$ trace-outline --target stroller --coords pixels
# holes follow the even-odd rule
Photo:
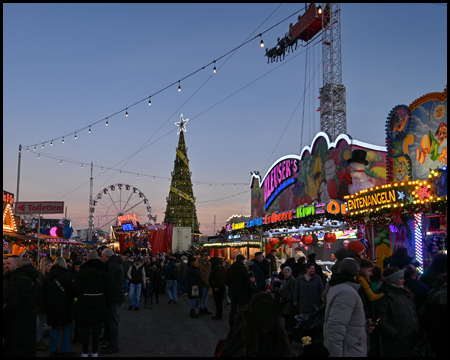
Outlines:
[[[323,342],[323,328],[325,312],[325,305],[323,305],[310,315],[310,317],[305,321],[301,318],[297,316],[296,318],[298,325],[294,327],[292,331],[289,335],[290,343],[294,340],[302,345],[302,337],[309,336],[313,339]]]

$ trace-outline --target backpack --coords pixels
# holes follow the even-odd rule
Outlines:
[[[177,265],[173,265],[170,271],[169,276],[171,279],[169,280],[177,280],[179,276],[177,267],[175,266]]]

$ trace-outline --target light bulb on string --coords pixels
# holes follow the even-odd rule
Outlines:
[[[155,176],[153,176],[153,181],[155,181]]]
[[[149,100],[148,105],[151,106],[152,105],[151,101],[151,97],[149,97]]]
[[[91,126],[89,126],[89,135],[91,132]]]
[[[103,167],[102,165],[101,170],[103,173]]]
[[[263,47],[265,46],[262,38],[262,34],[258,35],[261,37],[261,43],[260,44],[261,48],[265,48]]]
[[[60,161],[60,165],[62,165],[62,158]]]
[[[44,144],[46,143],[43,143],[42,146],[43,150],[44,148]]]
[[[62,143],[66,142],[64,140],[64,136],[62,139]]]
[[[181,92],[181,87],[180,82],[179,80],[178,92]]]
[[[38,159],[40,159],[40,154],[38,154]]]
[[[51,140],[50,146],[53,146],[53,142]]]
[[[137,174],[137,178],[139,178],[139,174]]]
[[[121,171],[120,169],[119,175],[121,175]]]
[[[108,118],[106,118],[106,121],[105,126],[108,126]]]
[[[36,151],[36,144],[34,147],[34,151]]]
[[[215,74],[217,70],[216,71],[216,66],[215,65],[216,61],[214,61],[214,66],[213,73]]]
[[[29,147],[27,145],[27,152],[29,152]]]
[[[81,168],[83,168],[83,164],[81,164]]]
[[[74,138],[76,141],[77,137],[77,134],[75,132],[75,136]]]
[[[128,117],[128,113],[126,108],[126,115],[125,113],[126,117]]]

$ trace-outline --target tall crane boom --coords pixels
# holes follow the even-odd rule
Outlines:
[[[322,32],[323,38],[322,42],[323,64],[323,86],[320,90],[321,130],[328,133],[333,141],[341,134],[347,133],[346,110],[346,90],[342,82],[341,34],[341,14],[340,3],[323,3],[322,8],[324,13],[322,17],[323,27]],[[330,19],[327,24],[327,19]]]

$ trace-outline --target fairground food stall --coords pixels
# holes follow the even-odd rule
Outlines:
[[[230,263],[234,263],[237,255],[243,255],[247,259],[253,259],[256,252],[260,251],[261,243],[259,236],[237,235],[230,235],[226,237],[222,237],[214,242],[205,244],[203,246],[204,251],[208,251],[211,257],[222,257],[230,261]]]

